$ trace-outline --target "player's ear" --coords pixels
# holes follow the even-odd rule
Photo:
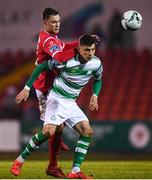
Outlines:
[[[80,47],[78,45],[77,49],[79,53],[80,51]]]
[[[43,20],[44,25],[47,25],[47,20]]]

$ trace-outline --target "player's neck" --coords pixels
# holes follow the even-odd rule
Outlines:
[[[56,36],[57,34],[46,31],[52,36]]]
[[[44,28],[43,30],[48,33],[52,36],[56,36],[57,34],[51,32]]]
[[[79,53],[78,56],[78,60],[79,60],[81,64],[85,64],[87,62]]]

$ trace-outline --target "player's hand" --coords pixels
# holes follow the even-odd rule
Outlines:
[[[29,96],[29,90],[25,89],[24,89],[16,96],[15,101],[18,105],[21,101],[24,101],[22,100],[26,101]]]
[[[99,44],[101,40],[99,36],[97,35],[91,35],[95,41],[97,45]]]
[[[98,97],[94,95],[92,95],[90,101],[89,108],[91,111],[96,110],[98,110]]]

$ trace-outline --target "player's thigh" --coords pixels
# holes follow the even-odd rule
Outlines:
[[[72,107],[69,113],[69,118],[66,122],[66,124],[67,124],[72,127],[79,132],[79,134],[83,135],[90,134],[91,134],[92,130],[90,126],[89,121],[87,117],[79,107],[76,103],[73,103]]]
[[[45,116],[44,125],[49,124],[53,124],[59,126],[67,119],[67,113],[66,115],[67,110],[65,104],[64,107],[60,99],[49,95],[48,100],[47,98],[46,109]]]

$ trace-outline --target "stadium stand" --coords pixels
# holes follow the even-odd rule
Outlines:
[[[90,118],[92,120],[110,120],[115,121],[122,120],[120,121],[137,120],[152,120],[152,112],[151,108],[152,104],[152,83],[151,79],[152,75],[152,54],[150,50],[146,49],[139,51],[133,49],[127,52],[121,49],[114,50],[110,49],[103,52],[98,52],[98,56],[102,59],[104,68],[103,75],[103,87],[99,97],[99,110],[95,112],[90,112],[88,108],[91,92],[90,85],[91,87],[91,82],[85,87],[80,96],[78,103]],[[21,89],[28,75],[30,74],[34,67],[34,54],[33,52],[27,55],[23,51],[18,51],[14,56],[11,52],[7,51],[4,54],[0,53],[1,66],[0,71],[0,79],[1,83],[0,93],[0,97],[4,96],[6,88],[10,85],[14,85]]]

